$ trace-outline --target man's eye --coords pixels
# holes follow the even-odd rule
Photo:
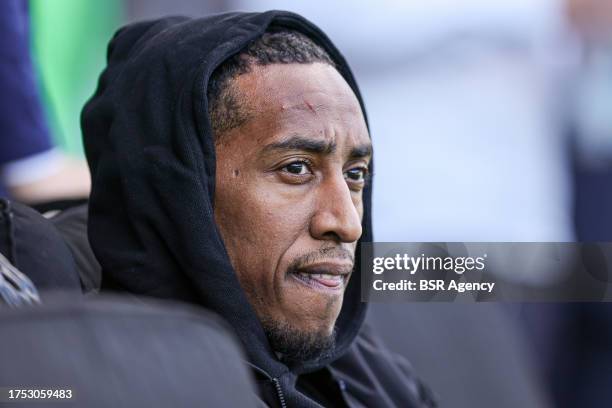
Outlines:
[[[310,170],[308,166],[308,163],[302,161],[299,161],[288,164],[283,169],[288,172],[292,174],[298,175],[302,175],[309,174]]]
[[[367,173],[367,169],[365,168],[356,168],[348,170],[345,174],[346,178],[352,181],[356,181],[358,182],[365,181]]]

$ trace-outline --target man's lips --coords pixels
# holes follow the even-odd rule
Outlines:
[[[343,263],[328,262],[322,263],[312,264],[300,267],[293,271],[292,270],[292,275],[303,283],[316,289],[341,289],[345,286],[347,282],[353,267],[352,263],[341,262]]]
[[[338,288],[344,284],[344,275],[320,274],[312,274],[297,272],[296,275],[297,277],[307,283],[315,282],[320,284],[329,288]]]

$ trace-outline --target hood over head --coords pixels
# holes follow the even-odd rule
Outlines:
[[[215,146],[208,112],[207,85],[212,72],[223,62],[240,51],[269,29],[289,29],[301,32],[321,46],[335,62],[336,68],[354,91],[363,109],[360,93],[346,61],[322,31],[302,17],[288,12],[271,11],[263,13],[228,13],[197,19],[174,17],[129,25],[116,33],[108,48],[108,64],[101,77],[96,92],[83,109],[82,124],[86,153],[92,176],[92,191],[89,210],[89,238],[93,249],[103,268],[103,286],[139,294],[197,303],[220,314],[234,327],[253,363],[272,376],[279,376],[290,370],[275,357],[253,308],[249,304],[231,264],[214,219],[215,169]],[[359,256],[356,256],[355,271],[346,290],[342,309],[337,322],[337,345],[335,354],[326,360],[290,368],[295,373],[312,371],[332,361],[344,353],[358,333],[365,314],[365,304],[360,301]],[[371,241],[371,185],[363,191],[364,208],[362,241]]]

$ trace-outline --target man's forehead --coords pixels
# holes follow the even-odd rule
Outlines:
[[[259,67],[239,78],[240,94],[247,98],[251,114],[241,133],[250,134],[249,138],[261,148],[268,145],[279,145],[297,135],[302,142],[305,137],[316,143],[326,145],[326,151],[335,151],[338,146],[343,151],[356,146],[369,145],[369,134],[359,102],[352,90],[335,68],[325,64],[277,64],[268,66]],[[285,142],[284,147],[290,145]]]
[[[274,64],[266,66],[255,66],[253,71],[238,78],[239,87],[250,100],[256,104],[258,109],[300,110],[314,112],[324,110],[330,107],[341,110],[356,113],[361,113],[359,102],[350,87],[336,69],[326,64],[318,63],[311,64]]]
[[[299,94],[292,94],[283,95],[279,98],[277,106],[270,106],[273,108],[275,107],[287,112],[294,111],[298,113],[304,112],[312,114],[327,113],[332,109],[339,113],[346,113],[361,117],[362,112],[357,100],[350,98],[346,98],[346,94],[340,93],[334,94],[328,91],[324,93],[316,90],[308,92],[304,92]]]
[[[271,127],[274,131],[259,136],[259,143],[262,149],[305,150],[320,154],[345,153],[357,148],[361,151],[365,151],[364,156],[371,154],[371,143],[367,127],[360,109],[356,111],[353,107],[336,103],[332,105],[325,103],[317,103],[317,98],[313,98],[312,95],[304,95],[290,103],[285,104],[278,108],[282,112],[274,114],[274,107],[268,107],[268,111],[275,122]]]
[[[332,152],[339,148],[351,148],[355,146],[371,145],[367,127],[360,106],[340,98],[333,98],[334,95],[324,94],[317,92],[309,92],[285,99],[278,108],[283,112],[278,117],[280,127],[290,130],[289,132],[281,132],[280,140],[308,137],[311,140],[327,146],[327,151]],[[302,130],[290,131],[296,128]]]

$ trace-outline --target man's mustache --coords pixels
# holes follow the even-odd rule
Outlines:
[[[288,273],[295,273],[300,269],[311,264],[323,261],[328,261],[349,260],[354,267],[355,258],[353,252],[343,247],[325,247],[318,250],[299,256],[292,261],[287,270]]]

